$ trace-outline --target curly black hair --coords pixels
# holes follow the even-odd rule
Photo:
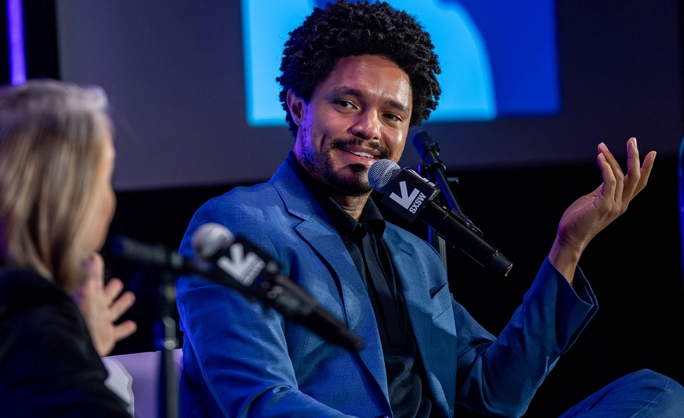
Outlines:
[[[279,96],[291,131],[295,137],[298,129],[291,116],[287,104],[287,93],[290,88],[301,98],[308,103],[316,86],[327,78],[340,58],[367,54],[384,56],[399,66],[409,77],[413,95],[413,110],[409,126],[421,125],[437,106],[441,91],[436,75],[441,72],[430,36],[413,17],[403,11],[394,10],[387,2],[370,3],[365,2],[349,3],[345,0],[326,4],[325,9],[316,7],[301,26],[290,32],[283,53],[280,70],[283,74],[275,79],[283,86]]]

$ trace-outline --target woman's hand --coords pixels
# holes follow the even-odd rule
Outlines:
[[[129,291],[122,293],[123,283],[117,278],[110,279],[105,286],[104,279],[104,262],[100,254],[94,253],[88,261],[83,265],[83,283],[72,295],[84,318],[89,330],[93,344],[100,356],[106,356],[111,352],[117,342],[133,334],[137,328],[135,322],[128,320],[115,326],[115,322],[135,303],[135,295]]]

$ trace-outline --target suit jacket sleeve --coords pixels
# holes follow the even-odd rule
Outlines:
[[[184,338],[183,350],[184,366],[181,399],[182,416],[269,417],[305,416],[310,417],[344,417],[348,416],[312,398],[299,390],[297,377],[289,355],[284,321],[278,313],[244,297],[233,289],[196,277],[179,277],[177,285],[177,301]],[[273,224],[264,219],[260,211],[243,206],[232,206],[220,197],[209,201],[196,212],[182,241],[180,253],[188,258],[193,256],[190,243],[192,234],[200,225],[211,222],[227,225],[234,234],[244,234],[262,249],[276,255],[278,243],[271,242]]]
[[[569,349],[598,309],[595,297],[581,270],[577,269],[574,289],[546,258],[535,280],[509,322],[495,340],[490,340],[481,326],[474,321],[461,305],[454,301],[453,310],[458,330],[457,376],[457,402],[484,413],[511,416],[522,416],[542,382],[555,365],[560,356]]]

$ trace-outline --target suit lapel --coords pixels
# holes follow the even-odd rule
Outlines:
[[[435,308],[430,292],[427,275],[424,265],[415,253],[415,249],[407,243],[394,231],[388,228],[385,233],[385,237],[401,286],[408,313],[416,340],[417,347],[423,361],[430,387],[436,400],[447,403],[453,411],[456,379],[456,349],[454,336],[445,335],[441,329],[435,325],[436,316],[444,313]]]
[[[338,287],[341,292],[340,296],[343,303],[348,328],[362,338],[365,344],[359,355],[371,375],[375,377],[383,391],[387,396],[387,386],[383,355],[376,320],[366,288],[347,250],[336,231],[322,231],[320,223],[312,220],[302,222],[296,229],[298,233],[302,236],[317,253],[320,258],[328,265],[338,281]],[[326,249],[320,252],[316,249]],[[331,227],[325,223],[325,227]]]
[[[344,309],[347,327],[364,340],[364,348],[359,352],[359,356],[369,373],[378,384],[388,400],[388,395],[385,366],[376,320],[366,288],[341,238],[329,221],[324,211],[297,177],[286,160],[273,177],[271,181],[280,195],[290,215],[297,217],[303,221],[294,227],[298,235],[307,242],[320,259],[327,265],[337,283]]]

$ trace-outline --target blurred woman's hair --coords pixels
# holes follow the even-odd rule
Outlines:
[[[88,218],[96,215],[92,211],[96,172],[103,156],[105,140],[112,132],[111,122],[107,112],[107,95],[98,87],[80,87],[69,83],[52,80],[30,80],[19,86],[7,86],[0,88],[0,256],[7,266],[32,268],[70,293],[80,284],[82,264],[91,254],[79,244],[83,241]]]

